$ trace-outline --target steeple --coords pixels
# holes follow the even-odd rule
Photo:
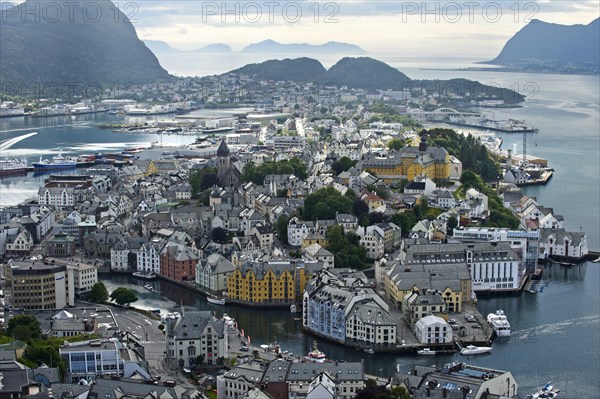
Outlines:
[[[220,157],[226,157],[230,155],[230,151],[227,145],[225,140],[222,140],[217,150],[217,156]]]

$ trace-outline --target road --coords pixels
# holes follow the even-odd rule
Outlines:
[[[143,315],[133,311],[120,308],[113,308],[113,312],[121,332],[127,332],[133,335],[144,348],[145,359],[148,363],[150,374],[154,377],[160,376],[162,380],[175,378],[180,379],[178,375],[167,367],[165,360],[166,343],[164,334],[158,327],[161,323],[157,320],[151,319]]]

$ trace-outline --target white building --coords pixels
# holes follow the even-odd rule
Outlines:
[[[102,340],[96,340],[68,343],[59,348],[59,354],[66,362],[66,376],[65,380],[71,383],[77,383],[82,379],[89,381],[95,379],[97,375],[109,375],[129,377],[136,374],[145,379],[149,379],[151,375],[138,364],[130,359],[127,349],[124,344],[115,339],[104,339]]]
[[[293,362],[290,365],[286,379],[289,385],[289,398],[297,398],[306,397],[310,389],[315,387],[315,384],[310,385],[320,373],[326,373],[333,381],[337,388],[337,393],[336,398],[341,399],[351,399],[355,397],[358,390],[364,388],[364,368],[362,362],[333,362],[329,363]]]
[[[361,236],[359,244],[366,249],[367,253],[367,258],[377,260],[381,258],[385,255],[385,249],[384,240],[380,236],[373,232],[365,232],[363,228],[359,228],[357,231],[357,235]]]
[[[470,271],[473,291],[511,291],[518,290],[525,275],[525,265],[517,255],[511,246],[510,242],[503,241],[499,242],[454,243],[442,244],[412,244],[405,249],[404,263],[408,268],[412,264],[466,264]]]
[[[234,271],[235,267],[232,263],[220,254],[216,253],[210,255],[196,264],[196,276],[195,281],[197,285],[206,290],[221,294],[221,293],[227,289],[227,276]]]
[[[72,270],[73,274],[74,288],[76,297],[80,298],[87,293],[91,291],[92,287],[98,282],[97,271],[96,266],[84,264],[72,264],[67,267]]]
[[[397,327],[396,322],[389,316],[387,304],[379,297],[371,297],[369,299],[354,303],[347,314],[346,319],[346,341],[373,344],[376,346],[392,346],[396,344],[396,335]]]
[[[414,331],[417,338],[421,343],[452,343],[452,327],[442,318],[434,315],[430,315],[422,318],[417,321],[414,326]]]
[[[62,207],[70,207],[74,206],[74,188],[64,187],[41,187],[38,191],[38,204],[43,205]]]
[[[539,248],[539,258],[544,259],[551,257],[578,259],[588,255],[588,249],[586,237],[586,234],[581,232],[569,232],[561,228],[555,229],[541,229],[541,234]]]
[[[126,243],[120,240],[111,248],[111,270],[116,271],[125,271],[129,270],[128,261],[130,251]]]
[[[217,364],[217,359],[228,357],[228,341],[227,326],[224,321],[216,318],[208,311],[191,311],[182,313],[181,317],[167,319],[166,337],[167,351],[167,360],[175,361],[187,367],[194,367],[200,357],[204,364]]]
[[[165,244],[164,242],[154,238],[151,242],[146,243],[142,245],[138,251],[137,258],[137,271],[142,273],[151,274],[149,273],[160,274],[160,254]]]
[[[333,268],[334,266],[335,257],[333,253],[324,248],[318,243],[315,243],[308,246],[304,249],[304,253],[307,260],[315,262],[323,262],[323,268]]]
[[[264,370],[263,366],[257,362],[250,362],[236,367],[230,370],[223,375],[217,377],[217,399],[234,399],[241,398],[247,393],[253,389],[256,385],[260,383],[263,376]]]
[[[311,229],[314,229],[314,223],[310,221],[302,221],[296,217],[293,217],[288,223],[288,241],[289,245],[294,246],[300,246],[305,237],[311,232]]]

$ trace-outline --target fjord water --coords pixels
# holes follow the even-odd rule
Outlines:
[[[403,367],[412,363],[427,364],[464,360],[483,366],[511,370],[517,379],[522,395],[551,380],[562,390],[561,398],[599,398],[600,348],[600,273],[598,264],[588,263],[569,270],[555,266],[544,269],[544,280],[547,284],[542,293],[479,299],[479,309],[484,315],[497,309],[504,309],[513,327],[513,337],[504,342],[495,341],[493,354],[467,359],[458,355],[420,358],[389,355],[372,355],[319,341],[319,346],[331,359],[364,360],[367,372],[389,376],[397,362]],[[401,60],[387,59],[390,64],[399,68],[412,78],[443,79],[460,77],[511,88],[531,96],[522,108],[494,110],[496,119],[517,118],[541,128],[538,134],[528,136],[528,153],[547,159],[556,172],[547,186],[529,187],[524,192],[537,197],[540,203],[563,215],[567,229],[578,231],[580,227],[587,233],[589,248],[600,250],[600,104],[600,81],[598,76],[514,73],[503,73],[492,71],[451,71],[402,68]],[[143,135],[116,133],[100,129],[94,124],[119,121],[118,117],[104,114],[66,118],[26,119],[20,118],[0,119],[0,141],[38,130],[38,135],[18,143],[0,155],[26,157],[32,162],[42,154],[46,157],[59,152],[62,147],[64,155],[114,151],[140,143],[146,144],[162,138],[155,135]],[[108,289],[123,285],[135,287],[141,298],[139,305],[150,308],[177,309],[181,303],[188,308],[208,309],[231,314],[252,338],[253,343],[262,344],[277,340],[284,349],[302,355],[309,351],[312,338],[302,333],[301,326],[286,310],[260,310],[228,306],[224,308],[207,305],[202,297],[165,282],[158,282],[160,294],[143,290],[143,284],[124,276],[111,276]],[[0,180],[0,205],[10,205],[35,195],[43,180],[31,175]],[[508,149],[516,142],[520,153],[522,135],[501,134]],[[164,141],[182,143],[191,139],[165,135]]]

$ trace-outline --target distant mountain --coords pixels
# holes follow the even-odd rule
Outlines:
[[[405,74],[383,62],[368,57],[352,58],[347,57],[340,60],[328,70],[326,76],[327,82],[331,82],[339,85],[345,85],[350,87],[373,90],[376,89],[401,89],[404,84],[411,81]]]
[[[228,45],[219,43],[217,44],[211,44],[201,48],[192,50],[182,50],[171,47],[169,44],[163,41],[148,40],[144,40],[145,45],[156,54],[170,54],[193,53],[231,53],[232,49]]]
[[[319,61],[309,58],[298,58],[296,59],[271,60],[256,64],[250,64],[229,73],[252,75],[261,80],[288,80],[302,82],[319,80],[328,72]]]
[[[143,40],[143,41],[148,48],[154,53],[182,53],[183,51],[172,47],[167,43],[163,41],[153,40]]]
[[[233,52],[230,46],[222,43],[217,43],[215,44],[211,44],[201,48],[193,51],[193,52],[214,53],[231,53]]]
[[[109,0],[83,0],[74,4],[75,10],[70,9],[71,5],[59,2],[53,4],[63,7],[60,13],[46,15],[42,18],[25,10],[45,9],[46,1],[38,0],[28,0],[22,4],[0,11],[0,78],[4,84],[19,83],[52,82],[57,85],[65,82],[87,84],[111,84],[119,82],[136,83],[146,83],[169,78],[168,72],[161,67],[157,59],[138,37],[134,27],[125,15]],[[97,11],[95,15],[89,14],[84,21],[83,9],[90,3],[89,9]]]
[[[283,44],[270,39],[258,43],[250,44],[241,51],[243,53],[256,53],[267,54],[271,53],[278,54],[293,54],[297,53],[302,54],[319,54],[323,53],[328,54],[363,54],[366,52],[357,45],[332,41],[319,45],[315,45],[303,43],[297,43]]]
[[[285,80],[303,82],[312,82],[327,83],[371,90],[399,88],[406,82],[411,81],[406,75],[384,63],[367,57],[359,58],[343,58],[327,71],[317,59],[305,58],[278,60],[271,60],[256,64],[250,64],[229,73],[252,75],[261,80]]]
[[[506,44],[498,56],[493,60],[485,62],[492,64],[507,66],[528,67],[542,66],[555,65],[559,67],[562,63],[577,64],[598,64],[600,60],[600,17],[587,25],[573,25],[569,26],[545,22],[538,20],[533,20],[513,36]]]

